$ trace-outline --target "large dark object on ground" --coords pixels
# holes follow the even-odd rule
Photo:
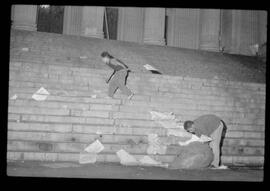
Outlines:
[[[177,154],[174,160],[169,166],[170,169],[197,169],[209,167],[211,163],[213,160],[213,154],[212,150],[209,146],[208,144],[204,144],[199,142],[193,142],[186,146],[179,146],[178,149]]]

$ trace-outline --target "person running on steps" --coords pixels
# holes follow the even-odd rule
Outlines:
[[[109,87],[108,94],[111,99],[118,88],[126,95],[127,95],[129,100],[131,99],[134,94],[135,93],[132,93],[130,89],[127,88],[125,84],[127,76],[128,76],[128,66],[121,61],[115,58],[108,53],[108,52],[105,51],[101,53],[102,61],[108,66],[114,70],[110,77],[106,80],[106,83],[109,83]]]
[[[213,152],[214,156],[213,162],[210,164],[215,168],[219,168],[220,160],[220,147],[221,139],[223,132],[224,128],[224,124],[222,120],[218,117],[214,115],[203,115],[193,121],[188,120],[184,122],[184,128],[185,130],[198,136],[199,138],[201,135],[205,135],[212,138],[212,140],[209,144]]]

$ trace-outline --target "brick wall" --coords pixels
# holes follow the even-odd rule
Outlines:
[[[146,155],[147,143],[147,134],[156,133],[160,136],[164,136],[165,132],[163,128],[152,121],[149,110],[172,112],[182,121],[195,118],[203,114],[215,114],[222,118],[227,126],[227,131],[222,148],[222,162],[231,165],[262,165],[264,161],[265,98],[265,84],[249,83],[181,77],[135,73],[130,74],[127,84],[136,94],[133,99],[129,101],[118,91],[113,99],[103,99],[107,92],[107,85],[104,80],[111,72],[106,70],[64,65],[53,65],[53,63],[33,63],[22,61],[10,62],[9,96],[17,95],[17,100],[9,100],[8,113],[8,130],[7,159],[12,160],[37,160],[60,161],[78,161],[79,153],[89,144],[98,138],[106,148],[98,156],[98,161],[113,162],[119,161],[115,152],[122,148],[136,157]],[[41,87],[45,88],[51,93],[45,101],[35,101],[30,97]],[[166,155],[156,155],[151,157],[164,162],[172,161],[175,151],[172,145]],[[101,131],[102,135],[95,133]]]

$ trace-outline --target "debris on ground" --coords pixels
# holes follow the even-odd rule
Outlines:
[[[228,166],[222,165],[218,167],[213,167],[210,169],[219,169],[217,170],[222,169],[223,170],[228,169]]]
[[[252,54],[254,56],[258,55],[259,49],[259,44],[252,44],[254,45],[250,45],[249,47]]]
[[[11,97],[10,96],[10,100],[16,100],[18,96],[16,94]]]
[[[32,98],[36,100],[37,101],[42,101],[46,100],[46,99],[50,93],[44,88],[42,87],[32,95]]]
[[[209,167],[213,160],[213,153],[211,149],[208,144],[204,144],[200,142],[193,142],[186,146],[182,147],[181,146],[176,148],[177,150],[178,148],[177,154],[174,159],[169,165],[170,170],[171,169],[198,169],[205,168]]]
[[[116,153],[120,160],[120,164],[124,165],[131,166],[139,165],[139,163],[136,158],[129,154],[129,153],[122,149],[120,149],[120,150],[116,152]]]
[[[157,69],[152,66],[148,64],[146,64],[145,63],[144,68],[153,73],[158,74],[163,74],[159,71],[157,70],[159,69]]]
[[[29,51],[29,48],[25,47],[24,47],[20,50],[25,51],[27,51],[25,52]]]
[[[168,136],[172,135],[182,137],[187,137],[191,138],[191,133],[189,133],[184,129],[182,124],[179,123],[176,119],[175,115],[171,112],[163,112],[163,113],[155,111],[150,111],[151,117],[151,119],[155,121],[158,125],[159,124],[166,129],[167,129],[167,136]]]
[[[102,133],[99,129],[98,131],[97,129],[96,134],[101,135]]]
[[[79,163],[81,164],[90,163],[95,163],[97,160],[97,154],[103,150],[104,148],[104,146],[99,142],[101,141],[97,140],[85,148],[83,152],[80,153]]]
[[[192,142],[197,142],[195,141],[203,143],[212,141],[213,140],[209,137],[204,135],[201,135],[201,137],[195,136],[197,135],[192,134],[192,136],[189,140],[182,142],[184,141],[179,141],[179,143],[178,141],[179,145],[184,146],[190,144]]]
[[[97,140],[84,149],[84,151],[91,153],[97,153],[101,152],[104,148],[103,144],[97,139]]]
[[[80,56],[80,59],[87,59],[88,57],[84,55],[85,56]]]
[[[149,147],[147,149],[147,154],[165,154],[166,152],[167,146],[161,141],[160,140],[157,134],[148,134],[148,141]]]
[[[150,111],[151,115],[151,119],[154,120],[175,120],[176,117],[175,116],[172,112],[161,112],[163,113],[155,111]]]
[[[91,95],[91,98],[97,98],[97,95]]]

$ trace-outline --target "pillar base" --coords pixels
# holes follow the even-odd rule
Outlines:
[[[37,31],[37,25],[35,24],[23,23],[13,22],[12,24],[12,28],[15,29],[22,30],[33,31]]]
[[[154,39],[144,38],[144,42],[145,44],[160,45],[164,46],[166,43],[165,44],[165,39],[160,39],[158,40]]]
[[[202,45],[200,45],[200,50],[203,50],[216,52],[220,52],[220,47],[216,46]]]

